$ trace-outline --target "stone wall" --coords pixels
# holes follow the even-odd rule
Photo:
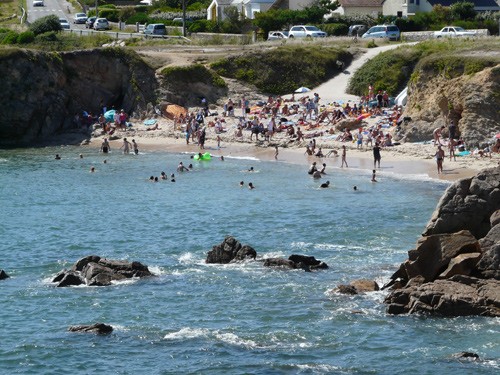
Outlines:
[[[425,40],[434,39],[434,31],[420,31],[416,32],[401,32],[401,40],[406,42],[421,41]],[[478,38],[479,37],[484,37],[489,36],[489,32],[488,29],[478,29],[474,30],[467,30],[469,31],[476,32]]]

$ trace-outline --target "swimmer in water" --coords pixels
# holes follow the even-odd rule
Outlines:
[[[153,182],[154,180],[154,176],[150,176],[149,181]]]
[[[249,167],[251,168],[246,171],[250,172],[254,172],[254,168],[253,167]]]
[[[357,186],[353,186],[353,190],[356,191],[358,190]]]
[[[330,183],[331,182],[327,181],[326,182],[321,184],[320,187],[321,188],[328,188]]]
[[[163,171],[161,173],[161,179],[164,180],[168,180],[166,173]]]
[[[190,170],[184,166],[182,162],[180,162],[177,168],[178,173],[179,172],[188,171]]]
[[[106,158],[105,160],[104,158],[103,163],[106,164],[107,162]]]
[[[79,158],[82,159],[83,159],[83,154],[79,154]]]
[[[191,164],[189,164],[188,169],[193,169],[193,165]]]
[[[59,154],[56,154],[55,159],[56,160],[60,160],[61,158]]]
[[[90,172],[93,173],[95,172],[95,168],[93,165],[90,169]]]
[[[244,186],[244,181],[240,181],[239,186],[242,187]]]
[[[220,156],[220,160],[223,161],[224,161],[224,156]]]
[[[175,176],[172,172],[171,177],[171,182],[175,182]]]
[[[159,181],[158,177],[154,177],[154,182],[159,182]]]
[[[251,181],[248,185],[249,189],[251,190],[255,188],[253,184],[252,183]]]

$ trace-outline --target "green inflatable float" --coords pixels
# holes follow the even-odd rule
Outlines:
[[[198,154],[194,155],[194,160],[211,160],[211,156],[210,153],[207,152],[203,154]]]

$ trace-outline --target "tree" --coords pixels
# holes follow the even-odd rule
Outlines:
[[[36,35],[42,34],[48,32],[54,31],[54,32],[63,30],[62,29],[59,19],[56,15],[49,15],[44,17],[43,17],[36,20],[30,25],[29,29]]]
[[[450,6],[450,10],[453,20],[470,20],[474,19],[476,15],[476,11],[474,9],[474,3],[470,2],[463,1],[461,2],[455,3]]]

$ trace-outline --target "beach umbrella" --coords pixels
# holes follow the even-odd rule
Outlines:
[[[108,111],[104,113],[104,118],[105,116],[106,121],[112,122],[114,120],[114,116],[116,112],[115,110],[108,110]]]
[[[311,91],[309,88],[305,87],[299,87],[296,91],[295,89],[295,93],[303,93]]]
[[[164,110],[165,112],[165,116],[170,119],[173,119],[182,115],[185,117],[188,113],[187,109],[179,105],[173,104],[168,104]]]

